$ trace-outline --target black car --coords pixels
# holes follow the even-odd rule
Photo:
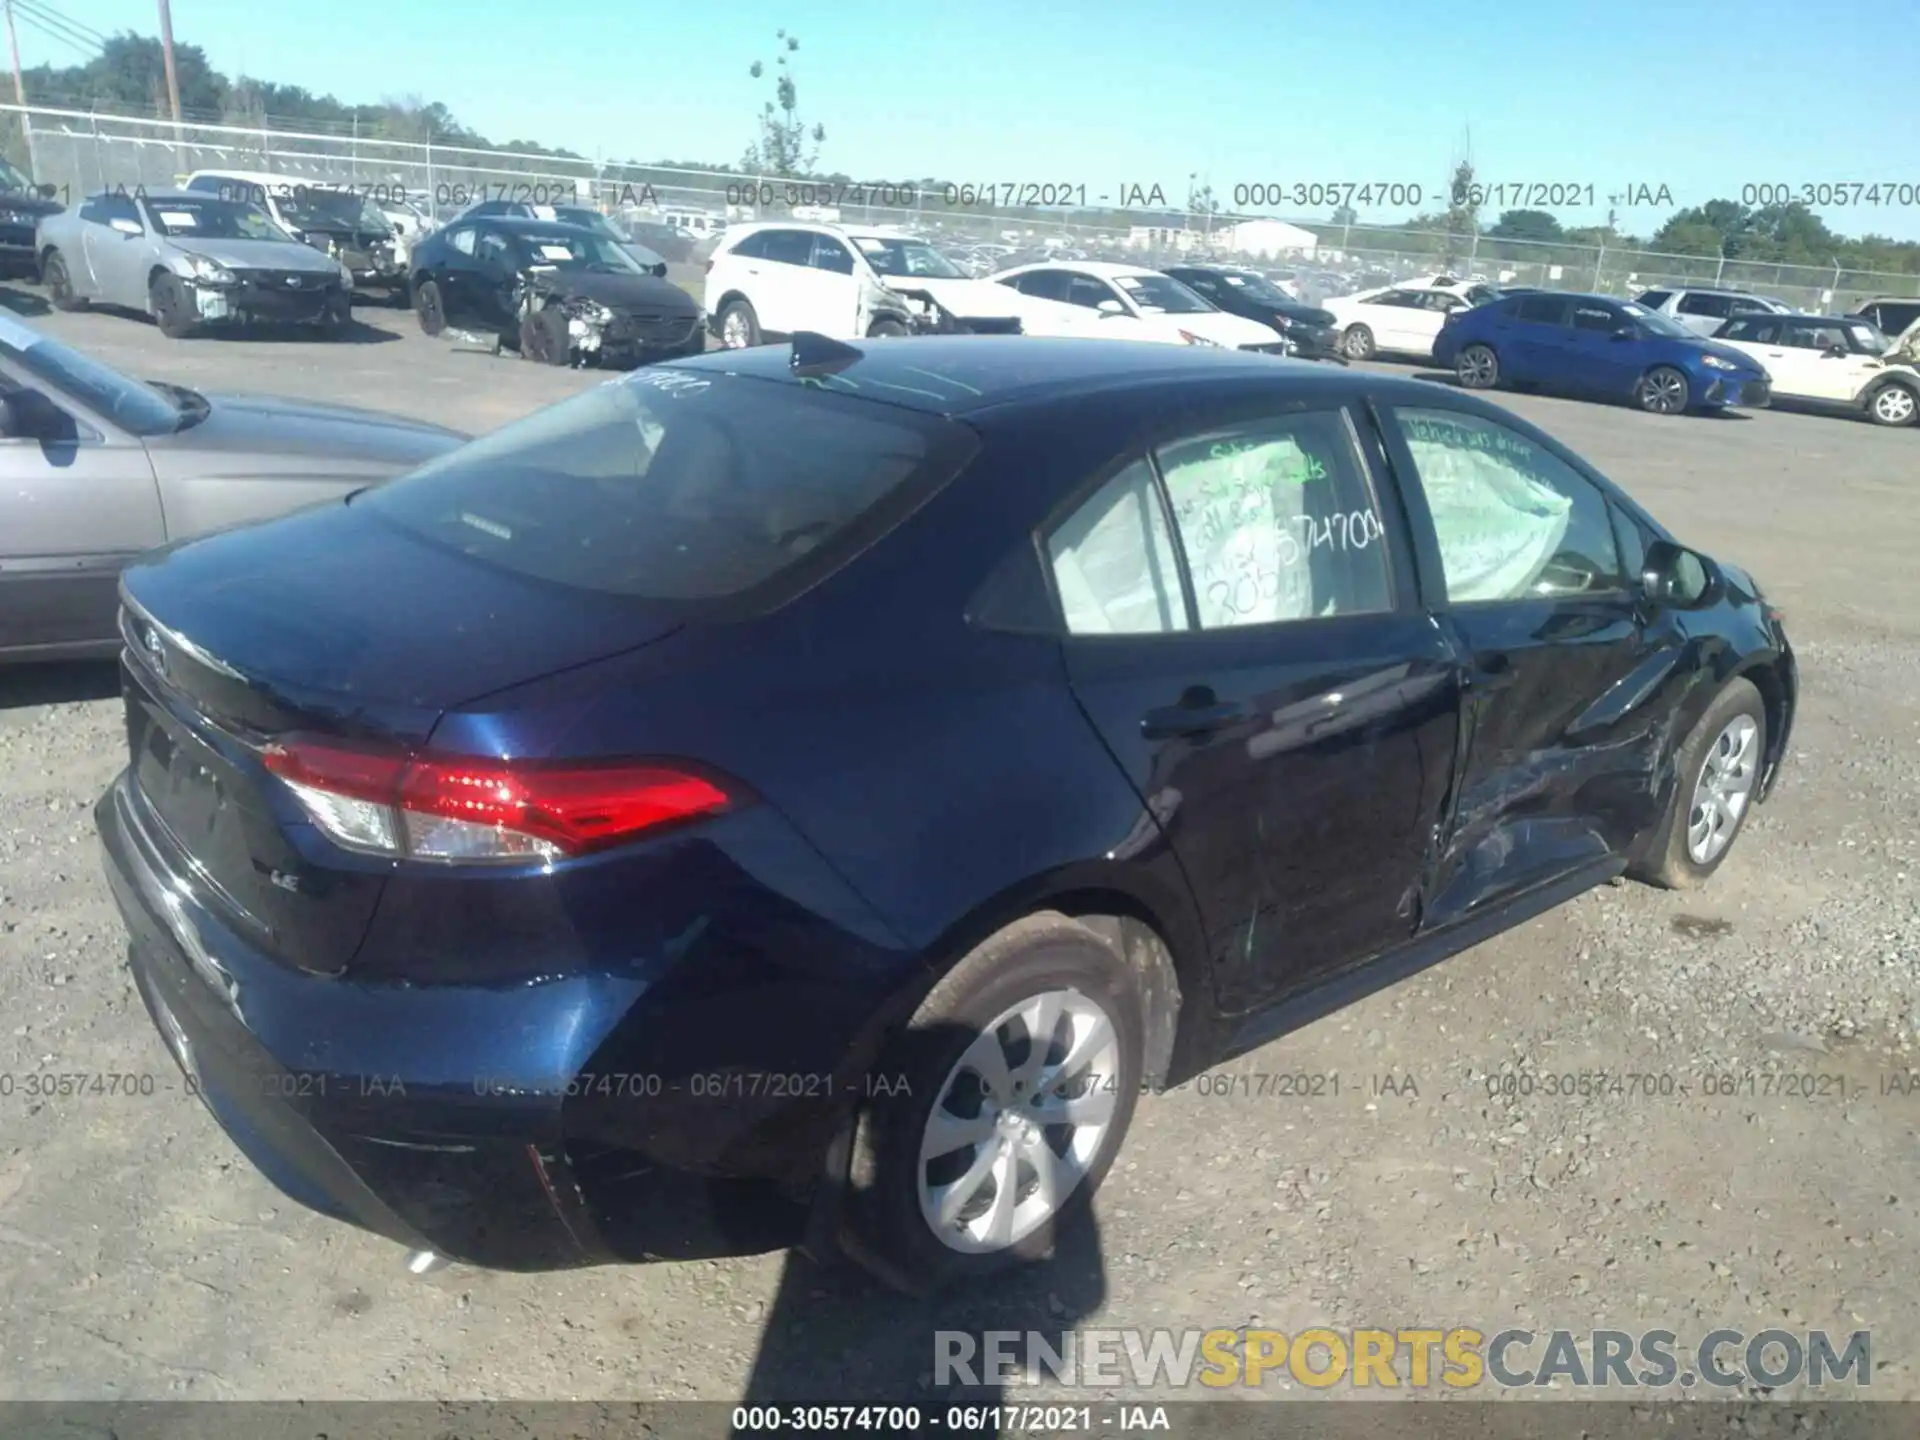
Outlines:
[[[59,213],[66,207],[53,198],[58,192],[54,185],[37,185],[26,175],[0,158],[0,278],[38,277],[36,228],[40,219],[47,215]]]
[[[635,260],[626,246],[582,227],[538,219],[464,216],[418,243],[412,254],[414,307],[423,333],[437,336],[449,327],[490,332],[527,358],[561,366],[577,361],[642,362],[700,353],[705,344],[701,308],[686,292]]]
[[[478,201],[464,211],[459,218],[512,218],[535,219],[577,226],[587,229],[626,248],[643,269],[660,276],[667,275],[667,262],[663,256],[631,236],[606,215],[590,206],[575,204],[534,204],[530,202],[501,198]]]
[[[676,361],[594,387],[378,489],[138,560],[123,579],[128,764],[96,811],[140,993],[199,1096],[261,1170],[296,1200],[425,1252],[510,1269],[697,1255],[764,1215],[910,1289],[1040,1253],[1110,1169],[1141,1093],[1174,1083],[1622,875],[1688,886],[1714,873],[1789,752],[1798,681],[1782,620],[1747,574],[1686,548],[1615,485],[1540,429],[1477,397],[1420,382],[1233,351],[1087,339],[977,336],[843,344],[803,332],[790,343]]]
[[[1301,358],[1347,363],[1340,352],[1337,320],[1331,313],[1292,298],[1259,273],[1245,268],[1219,265],[1175,265],[1163,271],[1196,291],[1222,310],[1272,326],[1293,346],[1291,353]]]

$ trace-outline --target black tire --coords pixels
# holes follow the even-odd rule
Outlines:
[[[1463,388],[1489,390],[1497,388],[1502,378],[1498,357],[1491,347],[1484,344],[1476,343],[1463,347],[1456,359],[1456,377]]]
[[[1353,361],[1370,360],[1376,353],[1375,340],[1370,328],[1363,324],[1357,324],[1347,328],[1340,337],[1340,350],[1345,357]]]
[[[734,299],[725,304],[716,317],[716,332],[720,336],[722,348],[748,348],[760,345],[764,340],[754,307],[744,299]],[[729,344],[727,337],[730,319],[738,322],[737,328],[743,338],[740,344]]]
[[[189,336],[197,324],[190,297],[179,278],[169,273],[161,273],[150,278],[149,303],[158,328],[167,337],[177,339]]]
[[[1044,1259],[1052,1253],[1056,1238],[1084,1220],[1093,1195],[1123,1144],[1140,1090],[1143,1047],[1140,999],[1121,955],[1092,930],[1056,913],[1029,916],[986,940],[944,977],[922,1003],[875,1073],[892,1093],[871,1099],[857,1121],[847,1206],[839,1239],[845,1252],[891,1287],[916,1296],[982,1277],[1010,1265]],[[1050,1217],[1010,1245],[988,1252],[965,1253],[944,1243],[920,1209],[921,1143],[927,1125],[962,1054],[999,1018],[1028,998],[1066,989],[1093,1003],[1110,1019],[1116,1044],[1112,1075],[1083,1073],[1078,1085],[1113,1095],[1106,1129],[1085,1172]],[[1029,1169],[1015,1165],[1014,1195],[1023,1194]],[[954,1166],[979,1157],[979,1150],[951,1151]]]
[[[1654,366],[1641,376],[1634,389],[1634,401],[1639,408],[1649,413],[1667,415],[1684,414],[1692,405],[1690,382],[1684,373],[1671,366]]]
[[[887,316],[874,320],[868,331],[868,338],[904,337],[910,333],[908,327],[899,320]]]
[[[319,323],[322,338],[331,341],[339,341],[347,338],[353,328],[351,311],[352,297],[348,294],[342,296],[336,301],[330,301]]]
[[[1879,387],[1868,400],[1866,412],[1872,423],[1890,427],[1913,426],[1920,417],[1920,388],[1894,380]]]
[[[1676,756],[1674,790],[1669,808],[1642,855],[1628,870],[1631,877],[1656,887],[1676,890],[1697,888],[1709,878],[1730,854],[1752,808],[1764,765],[1768,740],[1765,707],[1757,688],[1745,677],[1735,677],[1716,695]],[[1745,799],[1717,851],[1704,861],[1696,860],[1690,850],[1689,831],[1696,817],[1695,799],[1710,758],[1729,729],[1742,716],[1753,723]]]
[[[411,308],[412,302],[409,289],[405,284],[397,284],[388,291],[386,298],[386,304],[392,308],[401,309]]]
[[[430,337],[437,337],[446,330],[446,317],[443,298],[437,282],[427,278],[414,287],[412,297],[413,305],[422,333]]]
[[[567,366],[571,359],[571,342],[566,315],[557,306],[525,315],[521,320],[519,335],[521,356],[525,359],[554,366]]]
[[[74,293],[69,272],[64,259],[57,250],[50,250],[44,258],[41,269],[42,283],[48,292],[50,302],[57,311],[72,312],[87,309],[88,302]]]

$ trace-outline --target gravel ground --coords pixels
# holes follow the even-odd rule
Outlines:
[[[1753,569],[1787,612],[1802,664],[1803,703],[1785,781],[1709,888],[1687,896],[1609,887],[1235,1063],[1242,1075],[1339,1072],[1341,1095],[1312,1100],[1201,1086],[1144,1103],[1089,1234],[1050,1269],[926,1306],[780,1254],[540,1277],[451,1270],[413,1280],[391,1245],[305,1213],[274,1191],[188,1098],[123,973],[121,935],[99,867],[89,807],[122,762],[119,709],[102,666],[0,674],[0,1075],[52,1070],[151,1073],[167,1092],[145,1099],[0,1100],[0,1399],[876,1397],[924,1392],[936,1328],[1432,1326],[1671,1329],[1692,1340],[1714,1327],[1872,1329],[1875,1398],[1920,1398],[1914,1348],[1920,1313],[1920,1096],[1891,1090],[1920,1060],[1920,907],[1916,903],[1920,738],[1920,435],[1789,413],[1678,421],[1522,395],[1505,398],[1620,478],[1688,539]],[[112,364],[206,388],[274,390],[398,409],[472,430],[486,429],[601,378],[459,351],[372,307],[366,344],[167,342],[137,319],[45,314],[34,292],[18,288],[0,300]],[[1845,1099],[1704,1095],[1703,1075],[1723,1072],[1846,1075]],[[1644,1076],[1659,1095],[1550,1096],[1546,1076],[1595,1070]],[[1382,1074],[1402,1093],[1370,1094]]]

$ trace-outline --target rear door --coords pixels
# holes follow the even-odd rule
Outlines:
[[[1566,323],[1560,332],[1568,359],[1567,380],[1569,389],[1579,393],[1612,396],[1628,396],[1646,365],[1645,342],[1637,338],[1639,327],[1631,322],[1626,313],[1607,301],[1582,297],[1571,303]]]
[[[1459,669],[1452,645],[1418,605],[1402,525],[1362,417],[1335,399],[1306,404],[1277,397],[1269,403],[1189,423],[1120,463],[1047,534],[1048,556],[1066,625],[1065,663],[1077,698],[1167,834],[1205,915],[1219,1004],[1241,1014],[1408,937],[1416,923],[1422,869],[1449,779],[1458,722]]]
[[[1617,855],[1659,817],[1654,785],[1685,638],[1671,617],[1644,614],[1633,577],[1639,557],[1627,523],[1577,459],[1542,438],[1437,399],[1420,407],[1386,407],[1388,440],[1411,510],[1420,510],[1416,531],[1432,549],[1422,556],[1438,618],[1459,646],[1467,665],[1461,769],[1428,919],[1436,925]]]
[[[861,286],[853,253],[841,240],[831,235],[816,233],[812,237],[803,328],[835,338],[850,339],[863,337],[872,317],[861,313]]]
[[[777,229],[760,232],[757,257],[746,262],[746,287],[763,331],[785,336],[807,328],[810,310],[817,302],[818,291],[811,282],[826,273],[811,270],[814,234],[810,231]]]
[[[445,314],[449,323],[462,326],[477,323],[480,297],[477,270],[477,226],[471,222],[464,222],[449,228],[440,238],[439,255],[442,262],[433,276],[441,289]]]
[[[1506,367],[1509,377],[1554,386],[1563,385],[1566,360],[1563,341],[1569,301],[1562,297],[1550,295],[1528,295],[1501,306],[1512,319],[1505,325],[1495,324],[1496,336],[1504,334],[1512,352],[1512,363]],[[1496,339],[1496,353],[1506,355],[1505,346]]]

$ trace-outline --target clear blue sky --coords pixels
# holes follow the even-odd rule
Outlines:
[[[1594,186],[1600,204],[1559,211],[1568,226],[1605,220],[1605,196],[1631,186],[1668,187],[1677,206],[1697,204],[1756,183],[1892,182],[1909,190],[1875,208],[1820,208],[1841,233],[1920,238],[1920,152],[1910,99],[1920,57],[1913,0],[1868,10],[1763,0],[1707,5],[1466,0],[1437,6],[1386,0],[1196,4],[1189,0],[972,0],[946,5],[873,4],[870,0],[719,0],[671,5],[578,0],[172,0],[176,41],[201,45],[215,66],[365,102],[412,94],[442,101],[464,122],[493,138],[523,137],[606,157],[733,160],[745,149],[765,86],[747,78],[751,60],[774,58],[773,32],[783,25],[802,39],[795,61],[803,115],[828,127],[822,167],[859,175],[1085,184],[1092,195],[1158,182],[1176,205],[1197,170],[1229,206],[1238,183],[1412,181],[1437,198],[1467,138],[1482,182]],[[154,0],[45,0],[99,31],[157,30]],[[73,63],[76,52],[23,27],[23,62]],[[1623,209],[1621,229],[1646,235],[1668,211]],[[1361,219],[1405,219],[1405,208],[1364,212]]]

